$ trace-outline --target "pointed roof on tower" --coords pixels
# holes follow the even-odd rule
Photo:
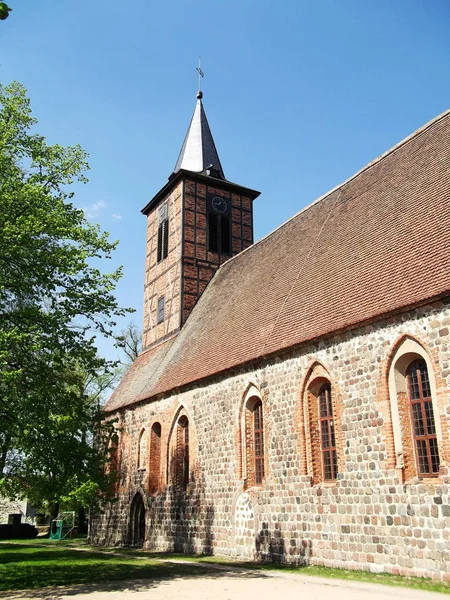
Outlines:
[[[211,175],[220,179],[225,179],[223,171],[217,151],[202,103],[203,92],[198,91],[197,96],[197,103],[177,161],[174,170],[174,175],[181,169],[206,175]]]

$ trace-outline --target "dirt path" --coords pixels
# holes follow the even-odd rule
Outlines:
[[[81,585],[33,591],[12,592],[0,594],[0,598],[11,600],[34,600],[38,599],[55,600],[137,600],[298,600],[444,600],[445,596],[441,594],[390,586],[330,579],[276,572],[260,572],[214,568],[209,573],[189,576],[160,581],[142,580],[104,584]],[[203,565],[198,565],[201,570]]]

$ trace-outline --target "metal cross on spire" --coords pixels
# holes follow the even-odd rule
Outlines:
[[[199,57],[198,60],[198,66],[196,69],[196,70],[198,73],[198,91],[200,94],[201,90],[201,79],[204,78],[204,74],[201,68],[201,57]]]

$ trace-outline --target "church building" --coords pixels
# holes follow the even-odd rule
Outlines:
[[[92,521],[91,541],[100,544],[133,545],[151,549],[348,568],[450,580],[450,110],[437,117],[256,243],[253,239],[253,212],[259,192],[226,179],[199,94],[193,116],[173,172],[164,186],[142,210],[147,219],[143,349],[105,406],[106,416],[116,418],[116,432],[111,439],[112,467],[117,470],[116,501],[103,507]]]

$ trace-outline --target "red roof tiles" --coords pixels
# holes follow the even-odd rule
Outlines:
[[[421,129],[347,181],[299,213],[271,234],[223,265],[210,283],[170,349],[159,359],[156,376],[152,361],[139,357],[140,363],[127,374],[128,381],[136,373],[140,385],[122,382],[105,408],[111,410],[148,398],[300,343],[308,341],[446,293],[450,290],[450,110]]]

